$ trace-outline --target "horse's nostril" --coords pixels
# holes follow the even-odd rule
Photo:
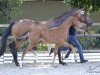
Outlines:
[[[90,26],[94,23],[90,23],[88,25]]]
[[[82,26],[81,28],[83,28]]]

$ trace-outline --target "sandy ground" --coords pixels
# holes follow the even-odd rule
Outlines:
[[[0,64],[0,75],[100,75],[100,62],[89,62],[85,63],[82,63],[84,64],[78,63],[69,63],[65,66],[62,66],[57,64],[57,67],[52,67],[51,64],[33,64],[35,63],[31,64],[24,64],[23,68],[21,70],[18,66],[17,68],[14,64]]]

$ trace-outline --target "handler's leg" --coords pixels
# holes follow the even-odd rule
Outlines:
[[[71,41],[78,50],[80,59],[81,64],[82,63],[87,62],[89,60],[85,60],[83,54],[82,47],[78,40],[76,36],[71,36]]]

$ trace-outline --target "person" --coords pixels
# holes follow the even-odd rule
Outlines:
[[[70,44],[74,45],[74,48],[75,46],[78,50],[79,55],[80,59],[80,63],[84,63],[88,61],[89,60],[85,60],[83,54],[82,47],[78,40],[76,35],[77,31],[85,32],[84,31],[84,30],[77,28],[76,28],[73,26],[71,26],[69,30],[69,34],[67,40],[66,41]],[[68,58],[72,50],[69,49],[69,50],[65,56],[65,58]],[[62,48],[57,49],[60,50],[62,50]]]

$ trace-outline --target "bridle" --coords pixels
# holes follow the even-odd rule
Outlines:
[[[85,40],[91,42],[91,40],[86,38],[87,37],[86,34],[90,37],[89,26],[86,26],[85,33],[84,31],[84,36]]]

